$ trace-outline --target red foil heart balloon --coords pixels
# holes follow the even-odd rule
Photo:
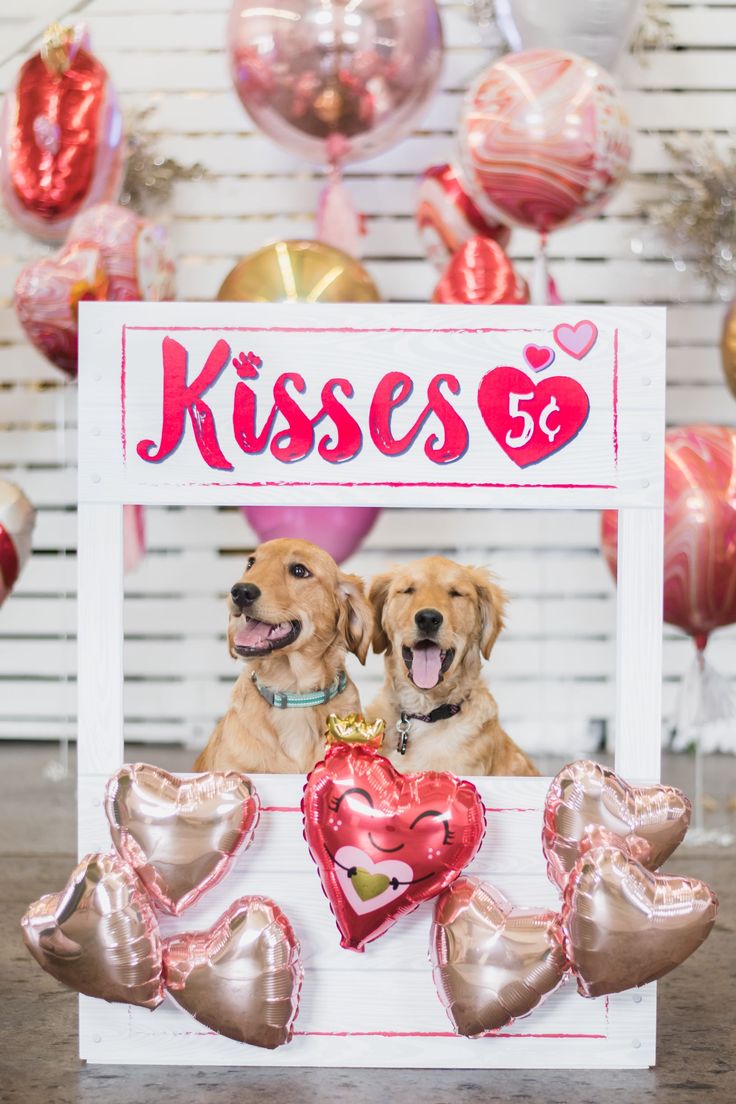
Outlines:
[[[453,255],[470,238],[477,236],[494,240],[503,248],[507,247],[511,232],[509,228],[500,223],[485,217],[479,210],[462,185],[457,169],[448,163],[429,167],[422,175],[418,191],[415,219],[428,259],[442,272]]]
[[[134,873],[117,855],[96,853],[85,857],[72,873],[64,890],[44,896],[30,906],[21,921],[24,942],[32,955],[45,970],[60,982],[81,993],[109,1001],[156,1008],[163,999],[162,974],[162,950],[156,918],[147,896]]]
[[[718,905],[716,895],[702,882],[694,879],[653,874],[618,847],[600,846],[585,852],[578,861],[566,885],[560,920],[564,951],[572,966],[581,996],[594,997],[618,992],[657,980],[686,960],[707,937],[715,921]]]
[[[657,870],[683,841],[690,822],[691,804],[681,791],[671,786],[632,787],[611,770],[591,761],[581,759],[564,767],[552,781],[545,802],[542,842],[550,879],[562,890],[581,853],[581,844],[593,826],[621,837],[623,847],[651,870]]]
[[[167,940],[164,947],[164,970],[167,990],[176,1002],[201,1023],[220,1034],[251,1045],[272,1049],[290,1041],[298,1009],[303,974],[298,941],[287,917],[271,899],[258,896],[247,896],[236,900],[208,931],[181,933]]]
[[[363,951],[365,944],[383,935],[396,920],[446,888],[478,852],[485,830],[485,810],[475,786],[448,773],[432,772],[401,774],[382,756],[368,747],[336,745],[309,775],[303,797],[304,834],[340,931],[342,947]]]
[[[122,767],[109,781],[106,790],[105,807],[113,842],[118,852],[138,874],[156,904],[165,911],[177,915],[193,904],[227,874],[237,854],[249,846],[259,818],[260,800],[249,778],[234,771],[205,773],[186,781],[154,766],[140,763]]]
[[[475,878],[464,877],[457,880],[437,899],[430,937],[430,953],[435,984],[448,1016],[459,1034],[474,1038],[495,1031],[530,1013],[560,985],[569,969],[557,934],[558,914],[547,910],[515,908],[498,889]]]
[[[49,241],[63,241],[74,215],[89,205],[116,198],[121,185],[124,162],[124,145],[121,114],[115,92],[105,69],[81,42],[78,30],[53,25],[45,32],[42,50],[23,65],[5,103],[0,128],[0,189],[10,216],[23,230]]]
[[[577,380],[562,375],[533,380],[518,368],[503,366],[494,369],[485,375],[479,388],[478,403],[485,424],[506,455],[522,468],[538,463],[567,445],[582,429],[588,417],[590,405],[587,393]]]
[[[36,517],[35,509],[22,491],[13,483],[0,479],[0,607],[12,590],[31,552],[31,539]]]
[[[453,256],[435,289],[432,299],[433,303],[490,305],[499,304],[529,304],[529,290],[527,284],[517,272],[501,246],[495,241],[476,236],[465,242]]]
[[[78,303],[84,300],[111,301],[146,300],[158,301],[174,296],[174,267],[168,255],[167,235],[161,227],[115,204],[100,204],[82,213],[72,224],[67,244],[54,255],[31,262],[21,270],[16,282],[14,301],[17,316],[30,340],[51,362],[72,377],[77,375]]]

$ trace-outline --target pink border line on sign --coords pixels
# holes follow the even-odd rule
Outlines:
[[[394,1038],[445,1038],[458,1039],[457,1033],[450,1031],[439,1032],[363,1031],[302,1031],[294,1030],[294,1036],[307,1037],[336,1037],[340,1038],[369,1037]],[[605,1040],[609,1037],[605,1034],[593,1033],[531,1033],[509,1032],[490,1032],[483,1034],[483,1038],[512,1039],[516,1038],[527,1039],[576,1039]]]
[[[412,327],[357,327],[219,326],[130,326],[123,323],[121,333],[122,346],[121,365],[121,433],[123,461],[127,462],[126,403],[126,331],[208,332],[285,333],[446,333],[469,334],[502,333],[549,333],[544,327]],[[268,481],[198,482],[185,485],[207,487],[339,487],[441,488],[460,489],[592,489],[617,489],[617,484],[541,483],[494,483],[426,481],[353,481]],[[615,466],[618,467],[618,327],[614,331],[613,398],[613,445]],[[162,486],[179,486],[183,484],[162,484]]]

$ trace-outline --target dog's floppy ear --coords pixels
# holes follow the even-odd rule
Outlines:
[[[365,595],[363,580],[356,575],[341,572],[338,581],[338,599],[339,605],[338,630],[341,634],[348,650],[356,655],[364,665],[373,632],[373,617],[371,607]]]
[[[481,568],[471,568],[470,573],[476,592],[481,621],[480,649],[484,659],[489,659],[494,644],[504,625],[504,613],[507,602],[507,595],[496,583],[488,572]]]
[[[379,575],[375,576],[371,582],[369,590],[369,598],[373,611],[374,618],[373,639],[373,649],[378,655],[389,648],[390,642],[383,626],[383,611],[393,575],[389,572]]]

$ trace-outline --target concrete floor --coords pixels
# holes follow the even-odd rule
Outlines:
[[[74,777],[53,782],[43,773],[57,754],[52,746],[2,743],[0,751],[0,1100],[25,1104],[170,1104],[302,1104],[391,1103],[399,1097],[431,1104],[491,1104],[497,1101],[526,1101],[536,1104],[636,1104],[640,1102],[730,1104],[736,1101],[734,1010],[736,967],[736,854],[733,849],[680,850],[672,867],[707,880],[720,895],[721,913],[711,937],[693,958],[659,984],[658,1067],[644,1072],[402,1071],[212,1069],[149,1067],[81,1066],[76,1055],[76,998],[39,969],[22,946],[17,922],[30,901],[63,885],[75,858]],[[706,763],[706,788],[716,804],[710,820],[736,828],[736,812],[727,808],[736,791],[736,758],[712,757]],[[130,748],[129,759],[141,758],[175,769],[189,769],[191,753],[180,748]],[[691,790],[691,763],[684,757],[667,757],[664,778]],[[553,773],[560,764],[539,764]]]

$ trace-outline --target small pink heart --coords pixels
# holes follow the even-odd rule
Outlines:
[[[530,367],[536,372],[541,371],[551,366],[555,358],[555,352],[551,347],[545,346],[539,346],[530,342],[524,347],[523,352],[524,357]]]
[[[597,340],[598,332],[596,325],[588,320],[583,320],[574,325],[566,324],[561,324],[555,327],[553,333],[554,339],[561,349],[578,360],[582,359],[590,350]]]

